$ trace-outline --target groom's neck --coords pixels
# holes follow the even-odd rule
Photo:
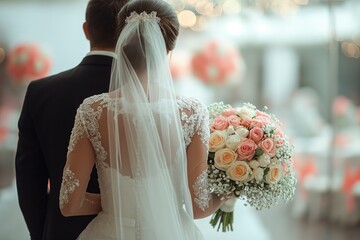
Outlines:
[[[115,52],[115,49],[113,48],[103,48],[95,47],[91,47],[91,51],[106,51]]]

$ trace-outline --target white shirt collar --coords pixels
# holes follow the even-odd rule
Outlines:
[[[109,51],[98,50],[94,51],[90,51],[89,54],[88,52],[86,56],[95,55],[102,55],[111,57],[117,59],[117,55],[113,52]]]

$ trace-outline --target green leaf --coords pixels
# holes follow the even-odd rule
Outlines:
[[[267,167],[264,171],[264,177],[267,175],[270,169],[268,168]]]
[[[257,157],[261,156],[264,152],[261,148],[257,148],[255,151],[255,156]]]

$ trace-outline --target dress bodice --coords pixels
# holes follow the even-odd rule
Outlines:
[[[109,235],[109,239],[114,235],[112,226],[113,222],[112,218],[113,204],[114,198],[111,186],[111,179],[114,175],[114,170],[110,167],[109,160],[109,150],[107,122],[108,110],[113,110],[113,105],[108,93],[88,97],[78,108],[74,126],[72,132],[68,149],[68,156],[73,152],[79,142],[86,136],[93,149],[95,157],[94,161],[97,169],[99,186],[101,193],[101,206],[102,210],[94,220],[80,236],[79,239],[87,239],[96,229],[100,228]],[[203,145],[208,146],[209,133],[208,126],[208,113],[206,107],[196,99],[191,98],[177,97],[177,105],[181,122],[182,132],[185,148],[190,145],[195,135],[197,134]],[[125,174],[119,174],[121,188],[120,201],[127,203],[125,208],[121,210],[126,222],[133,227],[132,219],[136,219],[136,201],[134,191],[134,178]],[[203,174],[199,175],[193,187],[195,191],[195,201],[201,209],[205,209],[209,205],[210,195],[206,181],[207,177],[205,170]],[[60,194],[60,207],[68,202],[69,195],[81,184],[70,169],[64,169],[64,175],[63,182]],[[106,240],[105,236],[101,236]]]

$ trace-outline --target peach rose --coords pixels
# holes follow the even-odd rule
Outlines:
[[[222,116],[227,117],[232,115],[236,115],[236,109],[234,108],[228,108],[230,109],[226,109],[222,112]]]
[[[231,149],[235,151],[240,144],[242,139],[241,138],[239,135],[235,134],[234,135],[230,135],[226,140],[226,146]]]
[[[249,139],[244,139],[240,144],[237,149],[237,152],[240,160],[251,160],[255,154],[255,151],[257,147],[256,143],[253,140]]]
[[[249,134],[249,138],[253,140],[255,143],[259,143],[263,137],[264,135],[264,133],[262,129],[258,127],[255,127],[251,129]]]
[[[233,162],[237,159],[237,155],[232,149],[228,148],[224,148],[219,150],[215,153],[214,162],[215,167],[221,170],[226,171]]]
[[[245,138],[248,136],[249,132],[250,131],[246,128],[242,126],[241,126],[237,128],[236,129],[235,131],[240,137]]]
[[[227,136],[225,132],[223,131],[214,131],[214,132],[210,134],[209,145],[209,151],[211,152],[215,152],[220,149],[224,147],[225,147],[226,139]]]
[[[234,115],[232,115],[228,117],[227,118],[229,125],[233,126],[235,128],[239,127],[240,125],[241,127],[241,120],[238,116]]]
[[[283,174],[283,168],[281,164],[277,164],[275,165],[271,165],[267,174],[265,177],[265,181],[270,184],[275,184],[282,178]]]
[[[235,181],[239,181],[243,182],[248,180],[251,174],[251,170],[248,164],[244,161],[234,161],[227,170],[226,172],[230,179],[234,180]]]
[[[213,131],[218,130],[223,130],[227,129],[229,125],[228,122],[227,118],[222,116],[220,116],[216,118],[215,119],[212,124],[211,126],[211,130]]]
[[[259,146],[264,152],[265,153],[271,157],[274,157],[275,155],[276,148],[274,143],[273,139],[269,138],[266,138],[266,139],[260,142],[259,145]]]

